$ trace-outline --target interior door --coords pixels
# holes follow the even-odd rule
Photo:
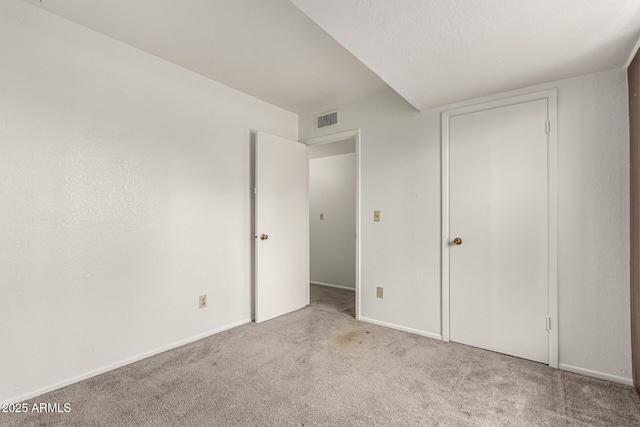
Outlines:
[[[449,122],[450,196],[450,340],[548,364],[548,334],[546,326],[548,311],[548,187],[547,164],[547,100],[543,99],[451,117]]]
[[[309,294],[308,219],[308,164],[306,146],[300,143],[257,131],[255,153],[255,239],[255,322],[259,323],[301,308],[308,304]]]

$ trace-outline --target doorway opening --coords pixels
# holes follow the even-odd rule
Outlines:
[[[360,204],[359,175],[359,131],[355,130],[313,139],[306,141],[309,166],[309,222],[310,302],[359,318],[359,220]]]

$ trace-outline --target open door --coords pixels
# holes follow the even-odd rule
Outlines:
[[[301,308],[308,304],[309,294],[308,218],[308,172],[307,147],[303,144],[257,131],[255,153],[255,295],[255,322],[259,323]]]

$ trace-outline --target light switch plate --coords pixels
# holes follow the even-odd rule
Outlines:
[[[381,222],[381,214],[379,210],[374,210],[374,222]]]
[[[377,298],[383,298],[383,287],[378,286],[376,289],[376,294]]]

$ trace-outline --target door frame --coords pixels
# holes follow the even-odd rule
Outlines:
[[[361,160],[360,151],[361,133],[359,128],[327,135],[309,138],[300,142],[308,146],[323,145],[333,143],[353,138],[355,139],[356,169],[356,255],[355,295],[355,318],[360,321],[361,305],[360,295],[361,279],[361,261],[360,257],[361,251],[361,223],[360,219],[361,213]]]
[[[450,249],[449,220],[450,209],[449,180],[449,149],[450,145],[449,122],[452,117],[529,102],[539,100],[547,100],[547,119],[550,124],[547,140],[548,208],[548,315],[550,323],[548,347],[549,355],[549,367],[558,368],[559,338],[558,296],[557,207],[557,88],[539,91],[451,109],[442,111],[441,122],[441,262],[441,329],[442,341],[450,342],[450,258],[449,253]]]

